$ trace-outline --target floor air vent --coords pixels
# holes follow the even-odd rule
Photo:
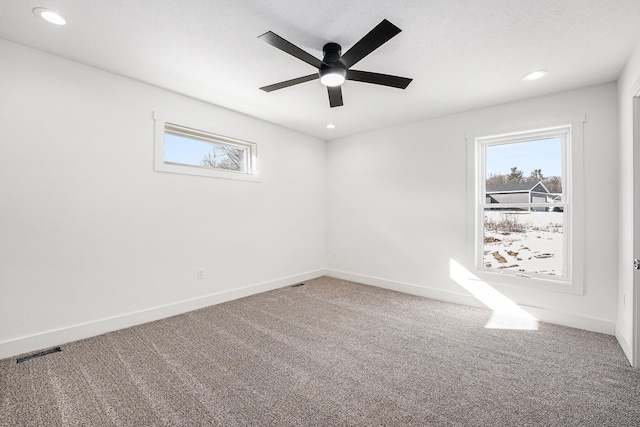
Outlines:
[[[303,286],[306,284],[304,283],[300,283],[298,284],[293,285],[290,287],[298,287]]]
[[[41,357],[62,351],[60,347],[57,347],[50,349],[17,359],[16,362],[17,364],[22,363],[26,361]]]

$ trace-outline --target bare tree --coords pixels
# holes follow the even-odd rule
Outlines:
[[[541,170],[541,169],[534,169],[527,180],[529,182],[537,182],[545,180]]]
[[[500,185],[505,184],[507,183],[507,179],[506,175],[490,173],[488,177],[486,179],[486,185]]]
[[[215,146],[208,152],[204,155],[200,162],[201,166],[205,167],[238,171],[244,171],[245,165],[245,151],[241,149],[221,145],[219,146]]]
[[[550,176],[552,177],[547,177],[543,179],[543,183],[548,190],[552,193],[562,193],[562,181],[561,177],[557,176]]]
[[[535,169],[531,172],[530,176],[525,179],[522,171],[518,170],[517,167],[511,167],[511,173],[506,175],[504,174],[500,174],[490,173],[486,180],[486,185],[500,185],[509,183],[528,182],[537,182],[542,181],[546,188],[552,193],[562,193],[562,179],[558,176],[545,177],[542,173],[541,169]]]

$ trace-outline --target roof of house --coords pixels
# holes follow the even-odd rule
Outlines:
[[[486,189],[486,193],[508,192],[517,191],[525,192],[533,190],[537,186],[542,183],[539,181],[537,182],[528,182],[512,183],[492,185],[487,185]],[[540,191],[548,193],[548,191],[542,184]]]

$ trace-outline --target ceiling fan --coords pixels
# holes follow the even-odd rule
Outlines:
[[[355,64],[399,33],[400,29],[385,19],[361,39],[343,55],[339,43],[328,43],[324,45],[323,50],[324,58],[320,60],[274,33],[269,31],[257,38],[317,68],[319,72],[259,88],[267,92],[285,88],[319,78],[321,83],[327,87],[330,107],[337,107],[343,105],[341,86],[345,80],[349,80],[375,84],[404,89],[408,86],[412,79],[408,78],[371,72],[354,70],[350,69]]]

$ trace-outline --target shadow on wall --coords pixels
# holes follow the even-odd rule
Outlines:
[[[538,320],[533,316],[487,283],[470,272],[463,266],[455,260],[450,259],[450,277],[479,301],[493,311],[492,315],[484,328],[491,329],[538,330]]]

